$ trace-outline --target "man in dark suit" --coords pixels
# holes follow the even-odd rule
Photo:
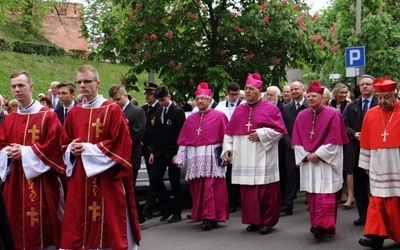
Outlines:
[[[349,104],[346,108],[343,115],[347,134],[349,138],[350,142],[346,147],[344,155],[344,173],[347,174],[347,179],[350,179],[350,184],[348,181],[348,186],[351,185],[351,179],[354,179],[354,195],[356,200],[359,217],[353,222],[356,226],[365,224],[367,210],[369,203],[368,190],[369,186],[368,181],[369,177],[364,169],[358,167],[360,148],[360,143],[362,123],[364,115],[369,108],[376,106],[378,102],[377,98],[374,94],[373,77],[368,75],[363,75],[358,83],[361,93],[360,97]]]
[[[75,94],[76,86],[72,83],[66,82],[62,82],[57,85],[57,90],[59,98],[59,103],[60,101],[61,106],[56,109],[55,110],[60,121],[62,125],[63,124],[68,112],[75,106],[77,105],[77,103],[74,98]]]
[[[283,138],[285,144],[286,172],[286,184],[283,205],[281,208],[281,212],[287,215],[293,215],[293,202],[296,197],[300,179],[300,175],[299,168],[295,163],[295,158],[294,149],[292,148],[291,139],[295,120],[299,112],[309,107],[307,101],[303,96],[304,92],[304,85],[298,81],[294,81],[290,86],[293,100],[289,103],[284,106],[282,112],[283,119],[286,127],[287,133]]]
[[[138,173],[141,165],[142,149],[141,142],[144,134],[146,122],[146,117],[143,109],[140,108],[131,104],[128,98],[128,94],[125,88],[121,85],[114,84],[109,90],[109,95],[112,100],[121,107],[128,122],[128,125],[132,141],[132,167],[134,186],[135,186]],[[145,219],[135,193],[135,198],[137,211],[140,223],[144,223]]]
[[[52,81],[50,85],[50,89],[51,91],[49,97],[51,102],[50,107],[51,108],[54,110],[61,107],[62,105],[59,99],[57,88],[57,85],[60,83],[57,81]]]
[[[155,91],[154,96],[163,108],[159,109],[155,115],[155,129],[153,138],[152,151],[148,162],[154,165],[149,170],[149,176],[153,183],[159,195],[160,201],[165,210],[164,215],[159,219],[162,221],[176,222],[182,220],[181,211],[182,193],[180,179],[180,170],[175,163],[176,156],[178,149],[177,138],[178,138],[183,125],[186,118],[183,109],[173,104],[169,90],[166,86],[159,86]],[[171,187],[174,198],[172,204],[169,197],[168,192],[164,184],[163,177],[168,166],[168,174]]]
[[[146,104],[141,107],[144,111],[146,116],[146,125],[144,134],[142,140],[142,153],[145,161],[147,172],[150,177],[149,169],[153,166],[149,163],[149,159],[151,152],[153,138],[155,122],[155,114],[161,107],[157,100],[154,96],[154,91],[159,86],[154,83],[148,82],[144,83],[145,96]],[[158,195],[151,180],[149,180],[149,188],[147,194],[146,200],[143,209],[143,214],[146,219],[150,219],[154,216],[162,216],[163,211],[156,209],[156,202]]]

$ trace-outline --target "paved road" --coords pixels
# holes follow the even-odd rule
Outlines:
[[[353,226],[353,220],[358,218],[356,207],[348,210],[344,210],[339,206],[337,233],[334,237],[326,237],[318,242],[309,231],[310,227],[309,217],[307,207],[304,203],[305,199],[305,193],[299,193],[298,197],[295,201],[294,214],[290,216],[282,216],[272,232],[267,235],[261,235],[257,232],[245,232],[246,225],[241,224],[240,209],[238,212],[231,214],[231,218],[225,223],[220,223],[218,227],[210,231],[201,231],[200,223],[191,221],[186,219],[186,215],[190,213],[190,209],[185,209],[182,214],[184,218],[182,222],[168,224],[164,222],[160,222],[158,217],[147,221],[141,225],[142,235],[141,250],[219,250],[225,250],[248,249],[252,250],[265,249],[275,249],[280,250],[301,249],[305,250],[312,249],[321,249],[326,250],[335,249],[365,249],[356,242],[363,236],[363,227],[357,226]],[[396,244],[390,240],[386,240],[384,245],[385,249],[400,249],[400,244]]]

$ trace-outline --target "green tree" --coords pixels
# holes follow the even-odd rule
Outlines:
[[[400,25],[397,21],[399,17],[400,9],[400,4],[398,1],[388,0],[362,1],[362,25],[360,34],[355,32],[356,12],[355,0],[335,0],[332,4],[321,16],[315,24],[327,40],[332,36],[336,38],[336,43],[338,47],[338,52],[327,57],[322,64],[320,73],[320,77],[326,81],[330,73],[339,73],[343,76],[345,76],[344,52],[346,47],[359,46],[365,46],[366,50],[366,73],[379,77],[383,77],[387,75],[396,80],[400,80],[400,73],[398,69],[400,65]],[[344,77],[340,80],[351,80]]]
[[[309,31],[318,15],[312,16],[308,13],[309,7],[301,1],[275,0],[265,1],[245,0],[241,1],[227,0],[177,0],[173,1],[159,0],[136,1],[132,0],[117,0],[101,1],[91,1],[85,13],[86,33],[98,45],[97,50],[99,59],[123,62],[131,64],[132,68],[125,76],[127,88],[137,88],[136,75],[144,71],[149,72],[153,70],[159,74],[160,79],[176,93],[176,99],[181,100],[192,94],[198,82],[207,81],[216,86],[217,90],[224,89],[230,81],[237,81],[242,85],[248,74],[256,71],[261,74],[265,83],[278,85],[285,80],[287,67],[300,68],[305,65],[319,63],[331,46],[323,42],[313,42],[313,33]]]

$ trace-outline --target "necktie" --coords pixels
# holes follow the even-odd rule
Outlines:
[[[152,104],[151,106],[150,104],[148,107],[147,113],[149,114],[153,108]]]
[[[163,113],[162,123],[164,123],[167,112],[167,108],[164,108]]]
[[[234,104],[232,103],[229,105],[232,107],[234,107]]]
[[[300,103],[297,103],[296,106],[296,110],[299,110],[300,106]]]
[[[365,115],[365,114],[368,110],[368,106],[369,100],[367,99],[363,101],[363,105],[362,112],[363,118]]]
[[[64,116],[64,120],[67,116],[68,108],[65,108]]]

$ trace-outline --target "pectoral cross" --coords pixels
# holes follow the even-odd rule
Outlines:
[[[383,142],[386,142],[386,138],[389,134],[389,132],[388,134],[385,130],[383,134],[380,135],[383,137]]]
[[[101,132],[102,134],[103,132],[103,127],[104,125],[101,121],[100,123],[100,118],[97,118],[95,123],[92,123],[92,127],[93,125],[96,129],[96,133],[95,137],[98,138],[99,138]]]
[[[198,135],[199,135],[201,131],[202,131],[200,127],[197,129],[196,128],[197,134]]]
[[[31,227],[33,227],[35,223],[35,222],[39,222],[39,219],[36,217],[34,216],[38,216],[39,213],[37,212],[35,212],[35,208],[33,207],[31,207],[30,212],[27,212],[26,215],[31,217]]]
[[[31,142],[33,145],[36,141],[37,139],[38,141],[39,137],[40,130],[37,129],[36,125],[33,125],[32,129],[28,129],[28,133],[31,133],[32,135]]]
[[[93,202],[93,205],[91,206],[89,206],[89,210],[92,211],[92,221],[96,221],[97,217],[101,215],[99,211],[97,211],[101,209],[101,207],[97,205],[97,202]]]
[[[315,133],[313,129],[311,132],[310,130],[310,140],[313,136],[314,134],[315,136]]]
[[[244,125],[247,127],[248,131],[250,131],[250,127],[253,125],[250,123],[250,119],[247,124]]]

